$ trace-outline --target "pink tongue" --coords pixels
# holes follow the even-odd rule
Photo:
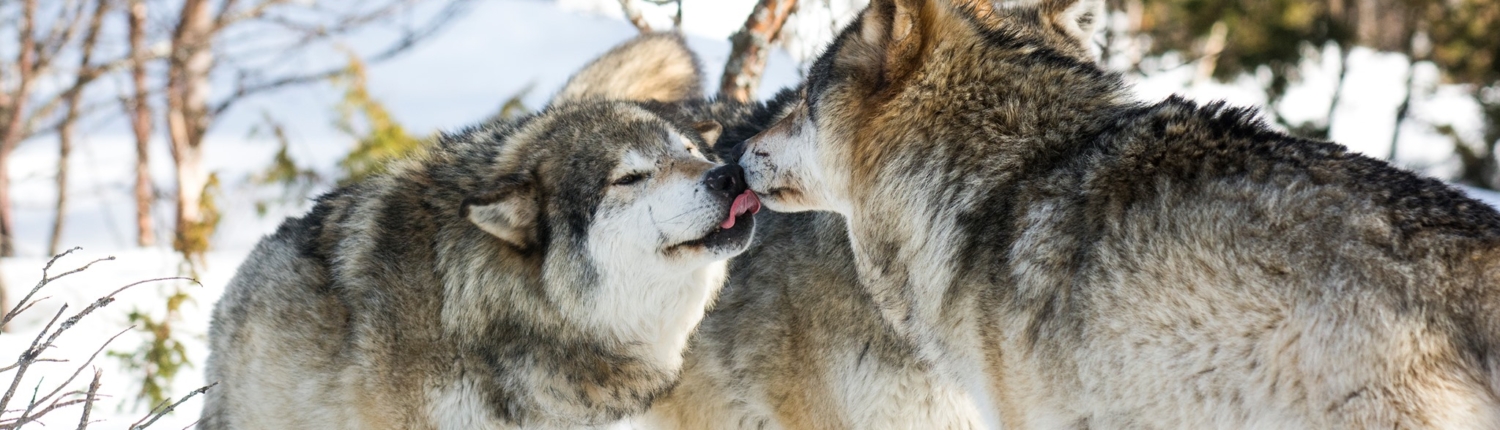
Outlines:
[[[732,204],[730,213],[726,220],[721,223],[721,229],[727,229],[732,228],[735,224],[738,216],[748,213],[752,214],[756,213],[760,210],[761,206],[758,196],[751,191],[745,190],[741,195],[737,196]]]

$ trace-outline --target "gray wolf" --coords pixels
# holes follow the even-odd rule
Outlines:
[[[724,260],[746,249],[753,232],[755,204],[736,165],[715,165],[701,152],[721,129],[714,123],[683,123],[652,105],[694,96],[701,77],[694,58],[677,35],[646,36],[616,48],[580,72],[543,111],[513,122],[496,121],[441,136],[429,153],[391,168],[392,172],[322,195],[308,215],[287,220],[251,253],[214,309],[206,379],[220,383],[206,398],[201,428],[359,428],[426,429],[594,428],[612,425],[643,410],[676,383],[686,342],[722,284]],[[630,88],[599,84],[600,67],[639,74]]]
[[[727,284],[691,341],[679,386],[662,398],[639,420],[643,428],[696,430],[707,429],[982,429],[977,409],[962,387],[937,376],[932,367],[918,359],[914,344],[897,336],[892,328],[883,320],[859,280],[842,218],[828,213],[781,214],[764,211],[756,215],[756,235],[748,250],[730,260]],[[767,103],[738,104],[722,99],[699,103],[683,103],[684,114],[696,121],[710,119],[725,125],[714,152],[729,163],[738,157],[733,148],[787,113],[797,93],[789,91]]]
[[[1422,177],[1331,143],[1297,138],[1271,129],[1250,109],[1173,98],[1149,103],[1133,99],[1121,77],[1094,64],[1086,43],[1103,17],[1101,0],[1050,0],[997,8],[937,0],[875,0],[814,64],[796,105],[786,117],[746,143],[740,160],[752,188],[773,211],[832,211],[846,220],[858,276],[887,322],[944,378],[963,385],[995,428],[1500,428],[1500,213],[1435,179]]]

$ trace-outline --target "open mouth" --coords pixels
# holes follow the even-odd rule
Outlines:
[[[671,246],[668,250],[673,250],[688,247],[703,247],[707,248],[736,247],[745,243],[754,227],[754,214],[759,212],[762,206],[756,193],[746,190],[734,199],[727,217],[712,231],[701,238]]]

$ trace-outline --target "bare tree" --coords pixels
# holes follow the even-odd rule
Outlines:
[[[323,70],[278,72],[276,62],[247,66],[248,61],[228,55],[215,61],[215,39],[230,29],[251,23],[266,24],[294,36],[285,49],[290,52],[390,21],[421,0],[388,0],[380,2],[353,2],[354,9],[341,10],[316,2],[305,3],[286,0],[266,0],[244,5],[235,0],[225,0],[216,12],[208,0],[185,0],[179,12],[178,21],[171,37],[167,64],[166,111],[169,138],[177,174],[177,201],[174,246],[191,260],[205,251],[212,231],[212,215],[201,201],[210,177],[202,165],[204,137],[216,117],[244,98],[275,89],[324,80],[342,72],[342,67],[330,67]],[[444,7],[421,26],[403,29],[401,36],[367,59],[372,62],[389,59],[409,49],[449,23],[466,9],[470,0],[444,0]],[[227,65],[238,79],[235,88],[219,100],[209,101],[210,77],[220,65]],[[307,22],[307,14],[322,17],[318,22]]]
[[[42,132],[51,132],[59,129],[56,123],[40,124],[44,119],[51,120],[57,109],[65,104],[69,91],[50,91],[37,84],[41,82],[68,82],[67,76],[58,75],[52,67],[55,60],[71,49],[78,49],[77,37],[81,31],[86,32],[91,15],[88,0],[68,0],[41,2],[34,0],[21,0],[18,19],[0,19],[0,30],[9,30],[9,25],[15,25],[15,58],[0,58],[0,73],[13,73],[11,77],[0,76],[0,84],[14,83],[8,87],[0,87],[0,256],[11,256],[15,254],[14,236],[15,230],[9,179],[10,156],[22,142]],[[115,61],[91,67],[96,71],[108,69]],[[0,9],[9,5],[15,2],[0,2]]]
[[[720,95],[742,101],[748,101],[753,97],[761,79],[772,44],[776,42],[786,21],[797,5],[797,0],[760,0],[747,19],[743,27],[731,37],[732,47],[720,83]]]
[[[40,47],[34,35],[37,10],[37,0],[23,0],[21,17],[18,28],[17,56],[14,66],[16,86],[9,91],[0,91],[0,257],[14,256],[14,220],[11,201],[9,174],[9,158],[24,136],[23,128],[33,83],[38,68],[37,52]]]
[[[93,56],[105,15],[110,7],[110,0],[97,0],[92,14],[88,21],[84,37],[80,48],[79,65],[75,73],[73,84],[61,95],[66,110],[58,128],[59,156],[56,178],[57,192],[54,223],[49,243],[48,255],[57,255],[64,225],[67,205],[68,165],[75,135],[76,124],[80,116],[80,105],[83,91],[101,72],[93,62]]]
[[[210,122],[208,107],[209,74],[213,66],[212,40],[214,35],[214,21],[211,6],[207,0],[185,0],[178,16],[179,20],[171,39],[171,47],[169,52],[166,94],[166,115],[171,152],[175,163],[177,183],[175,248],[187,254],[205,251],[207,238],[193,233],[204,225],[200,199],[209,178],[202,165],[202,140]]]
[[[139,246],[150,246],[154,244],[155,237],[151,214],[154,195],[149,169],[149,144],[152,131],[152,111],[147,98],[148,94],[146,65],[150,57],[146,45],[146,30],[147,6],[143,0],[131,0],[127,9],[129,52],[131,63],[131,72],[132,94],[128,100],[127,111],[136,143],[135,190],[137,233],[137,242]]]

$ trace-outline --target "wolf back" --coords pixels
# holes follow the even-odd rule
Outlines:
[[[1135,100],[1119,75],[1102,70],[1089,56],[1089,40],[1104,17],[1102,0],[1052,0],[992,8],[986,1],[877,0],[819,57],[792,112],[747,143],[740,161],[753,188],[773,211],[832,211],[846,218],[858,274],[885,320],[946,378],[974,396],[991,427],[1028,428],[1498,428],[1500,419],[1500,213],[1448,186],[1349,151],[1338,144],[1300,139],[1272,130],[1251,110],[1173,98],[1149,104]]]

